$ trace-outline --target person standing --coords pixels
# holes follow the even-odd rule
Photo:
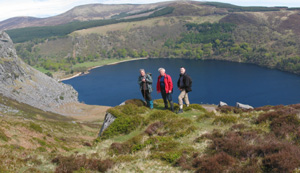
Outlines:
[[[160,74],[158,77],[157,84],[156,89],[157,87],[157,93],[161,92],[162,97],[164,102],[165,108],[166,109],[168,109],[168,100],[170,104],[171,111],[174,111],[174,105],[172,100],[173,84],[171,77],[171,76],[165,73],[165,69],[163,68],[159,68],[158,70]]]
[[[186,69],[183,67],[181,67],[180,70],[180,76],[178,80],[177,85],[180,91],[181,91],[178,97],[179,109],[178,113],[183,113],[183,99],[185,103],[187,107],[188,107],[190,103],[189,100],[188,96],[188,92],[192,91],[191,86],[192,88],[192,80],[188,74],[186,73]]]
[[[139,82],[141,92],[143,96],[143,97],[147,103],[147,106],[151,109],[153,109],[153,101],[151,95],[152,89],[152,85],[153,81],[151,76],[150,74],[146,74],[144,69],[140,69],[140,75],[138,79],[138,84]]]

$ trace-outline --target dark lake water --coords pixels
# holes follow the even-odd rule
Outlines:
[[[161,95],[156,93],[156,82],[159,74],[157,70],[160,67],[164,67],[167,74],[171,75],[173,82],[175,86],[179,77],[179,69],[182,65],[186,68],[187,72],[193,79],[193,90],[189,95],[190,103],[209,104],[218,104],[221,100],[233,106],[238,102],[251,105],[255,107],[267,105],[290,104],[300,103],[300,76],[276,70],[264,68],[254,65],[220,61],[209,61],[178,59],[148,59],[144,60],[126,62],[113,65],[105,66],[91,70],[90,74],[64,81],[64,83],[72,85],[79,92],[79,100],[87,104],[96,105],[100,105],[115,106],[128,99],[137,98],[142,98],[137,81],[139,74],[139,69],[144,68],[147,72],[151,72],[154,80],[153,86],[154,90],[151,96],[155,99],[161,98]],[[174,87],[173,100],[178,103],[179,90]]]

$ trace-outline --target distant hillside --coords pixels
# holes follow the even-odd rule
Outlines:
[[[128,4],[124,5],[114,5],[96,4],[84,5],[76,7],[62,14],[56,16],[45,18],[21,17],[17,17],[13,18],[0,22],[0,30],[8,30],[12,29],[29,27],[44,26],[52,26],[64,24],[76,21],[86,21],[97,20],[110,19],[115,16],[121,14],[134,13],[138,13],[150,10],[159,8],[164,7],[170,3],[166,2],[167,3],[161,3],[146,5],[132,5]]]
[[[300,74],[300,57],[299,23],[300,19],[299,9],[295,8],[291,9],[284,7],[242,7],[221,3],[185,1],[162,3],[153,5],[145,11],[123,12],[113,15],[111,19],[74,22],[56,26],[25,28],[16,29],[8,31],[16,42],[24,42],[16,46],[17,52],[25,62],[39,69],[53,73],[61,72],[71,74],[77,71],[84,71],[100,61],[114,58],[161,57],[225,60],[239,62],[250,63]]]

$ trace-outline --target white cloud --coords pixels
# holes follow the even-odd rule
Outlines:
[[[167,1],[169,0],[111,0],[0,0],[0,21],[13,17],[22,16],[46,17],[57,15],[65,12],[76,6],[86,4],[96,3],[115,4],[124,4],[122,3],[139,4],[154,3],[158,2]],[[300,7],[300,1],[298,0],[239,0],[202,0],[205,1],[212,1],[225,2],[245,6],[281,6],[296,7]]]

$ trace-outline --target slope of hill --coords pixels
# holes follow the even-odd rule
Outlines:
[[[118,14],[130,14],[132,15],[136,13],[141,13],[151,10],[149,11],[159,8],[165,7],[165,6],[170,3],[166,2],[164,3],[160,3],[145,5],[130,4],[120,5],[114,5],[96,4],[84,5],[76,7],[62,14],[56,16],[45,18],[21,17],[17,17],[5,20],[0,22],[0,30],[8,30],[12,29],[29,27],[46,26],[51,26],[64,24],[76,21],[87,21],[105,19],[115,18]]]
[[[0,107],[2,127],[0,129],[0,159],[0,172],[143,172],[247,172],[299,172],[300,161],[299,136],[299,105],[279,106],[267,106],[247,111],[232,107],[223,107],[212,111],[212,105],[209,112],[197,103],[184,108],[184,114],[175,114],[167,110],[163,110],[163,100],[154,100],[154,110],[141,106],[141,102],[135,100],[128,104],[107,110],[118,118],[104,131],[101,138],[97,138],[100,127],[100,119],[95,122],[84,122],[47,113],[47,116],[43,113],[29,107],[25,110],[20,107],[15,107],[12,101],[0,97]],[[174,105],[177,110],[178,105]]]
[[[11,40],[7,34],[0,31],[0,93],[9,98],[14,99],[19,101],[39,108],[46,111],[59,112],[57,108],[64,104],[69,103],[76,103],[79,101],[77,99],[78,95],[76,91],[70,86],[63,84],[59,83],[53,79],[38,71],[23,62],[17,55],[13,44]]]

